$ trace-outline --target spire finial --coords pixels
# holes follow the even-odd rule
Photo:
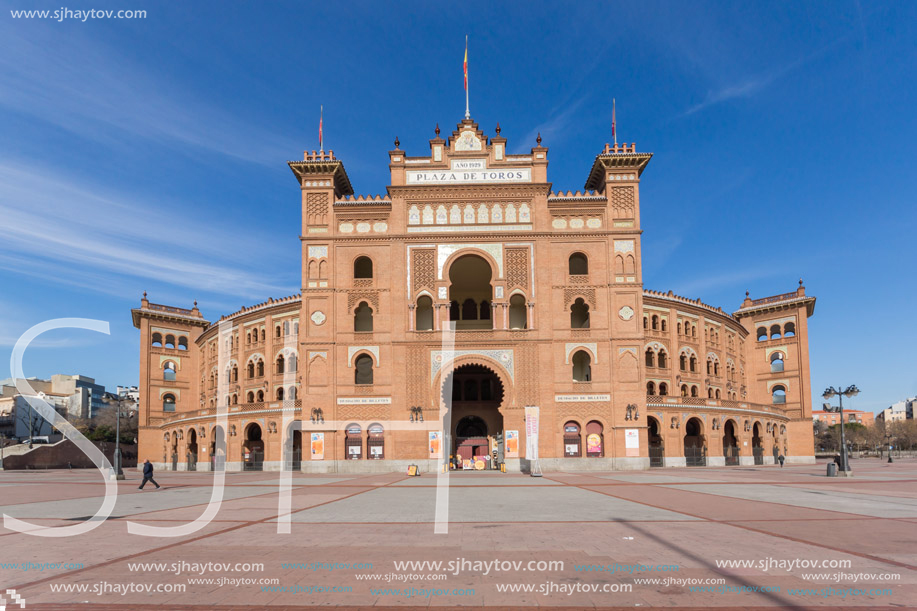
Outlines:
[[[495,131],[498,136],[501,132],[501,128],[499,123],[498,121]]]
[[[536,138],[536,142],[540,147],[542,140],[542,138],[539,131]]]
[[[438,138],[440,134],[440,128],[437,121],[435,128],[435,133]]]
[[[396,150],[397,150],[400,145],[400,142],[397,136],[396,135],[394,142],[394,143]]]
[[[799,280],[799,286],[802,287],[803,285],[803,280],[801,277]]]
[[[750,293],[747,289],[745,294],[747,299],[748,298],[750,297]]]
[[[143,298],[146,299],[147,297],[147,293],[145,290],[143,293]]]
[[[193,304],[195,308],[199,305],[198,304],[197,300],[194,300]]]

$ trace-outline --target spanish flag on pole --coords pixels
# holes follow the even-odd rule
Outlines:
[[[466,46],[463,65],[464,79],[464,87],[467,92],[468,86],[468,38],[466,34]]]

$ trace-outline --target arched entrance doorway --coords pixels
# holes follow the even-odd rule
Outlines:
[[[302,457],[302,431],[298,429],[294,429],[291,436],[292,438],[291,451],[284,462],[286,470],[297,471],[301,471]],[[291,429],[294,425],[292,423],[290,427]],[[286,447],[284,447],[284,452],[286,452]]]
[[[764,461],[763,458],[764,446],[763,448],[762,428],[760,422],[756,422],[753,426],[753,435],[752,442],[754,461],[754,465],[763,465]]]
[[[493,289],[491,282],[493,273],[490,264],[479,255],[462,255],[449,266],[449,278],[450,320],[456,322],[456,329],[493,329],[492,313]]]
[[[187,469],[189,471],[197,471],[198,452],[197,435],[195,429],[191,428],[188,433]]]
[[[650,467],[664,467],[664,442],[661,433],[661,427],[658,421],[653,417],[647,417]]]
[[[246,427],[245,434],[245,440],[242,447],[243,470],[248,471],[259,471],[263,470],[264,451],[264,445],[262,437],[262,428],[256,423],[251,423]]]
[[[727,420],[723,428],[724,432],[723,437],[723,443],[725,462],[726,466],[735,466],[739,465],[739,452],[735,428],[735,423],[731,420]]]
[[[450,454],[457,460],[459,468],[473,465],[476,460],[482,460],[488,468],[494,468],[494,451],[502,458],[503,428],[503,418],[500,410],[504,397],[504,390],[502,381],[495,371],[485,366],[477,364],[467,364],[456,367],[445,380],[443,386],[443,400],[447,399],[445,394],[451,382],[451,421],[452,425]]]
[[[222,471],[225,469],[226,447],[224,432],[222,427],[217,426],[212,429],[211,434],[210,455],[211,467],[211,471]]]
[[[703,427],[701,422],[697,417],[692,417],[685,423],[684,452],[686,460],[686,466],[706,466],[706,446],[703,434]]]

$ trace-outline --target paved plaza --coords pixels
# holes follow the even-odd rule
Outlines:
[[[67,538],[42,538],[0,528],[0,593],[12,588],[31,609],[274,609],[336,606],[349,608],[466,607],[639,608],[750,608],[803,607],[914,608],[917,591],[917,459],[903,459],[891,464],[874,459],[854,460],[855,478],[825,478],[825,466],[702,468],[603,473],[547,473],[541,478],[499,473],[454,473],[449,476],[447,533],[436,534],[437,475],[292,475],[290,534],[278,534],[279,473],[227,473],[222,505],[212,521],[194,534],[168,538],[128,535],[127,521],[161,527],[182,525],[202,515],[211,496],[212,473],[157,473],[162,489],[138,490],[139,474],[128,472],[110,517],[89,533]],[[98,511],[105,488],[97,471],[0,471],[0,512],[44,528],[81,524]]]

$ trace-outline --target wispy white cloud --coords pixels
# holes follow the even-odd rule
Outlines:
[[[266,165],[276,165],[278,159],[285,159],[300,148],[292,139],[259,127],[205,100],[205,92],[193,92],[159,75],[154,76],[147,66],[135,62],[74,30],[63,36],[48,31],[30,30],[27,37],[24,30],[7,23],[5,27],[0,23],[0,38],[4,39],[4,51],[0,56],[0,105],[57,126],[90,140],[122,145],[129,135],[175,147],[185,153],[196,149]]]
[[[212,293],[259,299],[269,295],[287,294],[291,291],[290,280],[295,281],[296,266],[270,272],[251,268],[252,264],[238,248],[239,235],[221,227],[212,217],[195,218],[192,207],[181,211],[182,221],[178,223],[164,206],[137,200],[127,194],[111,193],[71,179],[48,177],[46,172],[0,161],[0,214],[5,238],[0,245],[0,268],[20,273],[41,274],[77,282],[92,279],[103,292],[106,285],[114,287],[118,278],[135,278]],[[280,248],[268,246],[260,255],[269,260],[279,260]],[[206,228],[206,236],[202,237],[200,228]]]
[[[759,74],[746,77],[739,81],[708,91],[707,95],[703,101],[689,108],[681,114],[682,117],[694,114],[711,106],[732,100],[743,98],[750,98],[769,87],[778,80],[807,63],[823,55],[833,48],[847,40],[847,38],[843,38],[834,42],[784,65]]]

